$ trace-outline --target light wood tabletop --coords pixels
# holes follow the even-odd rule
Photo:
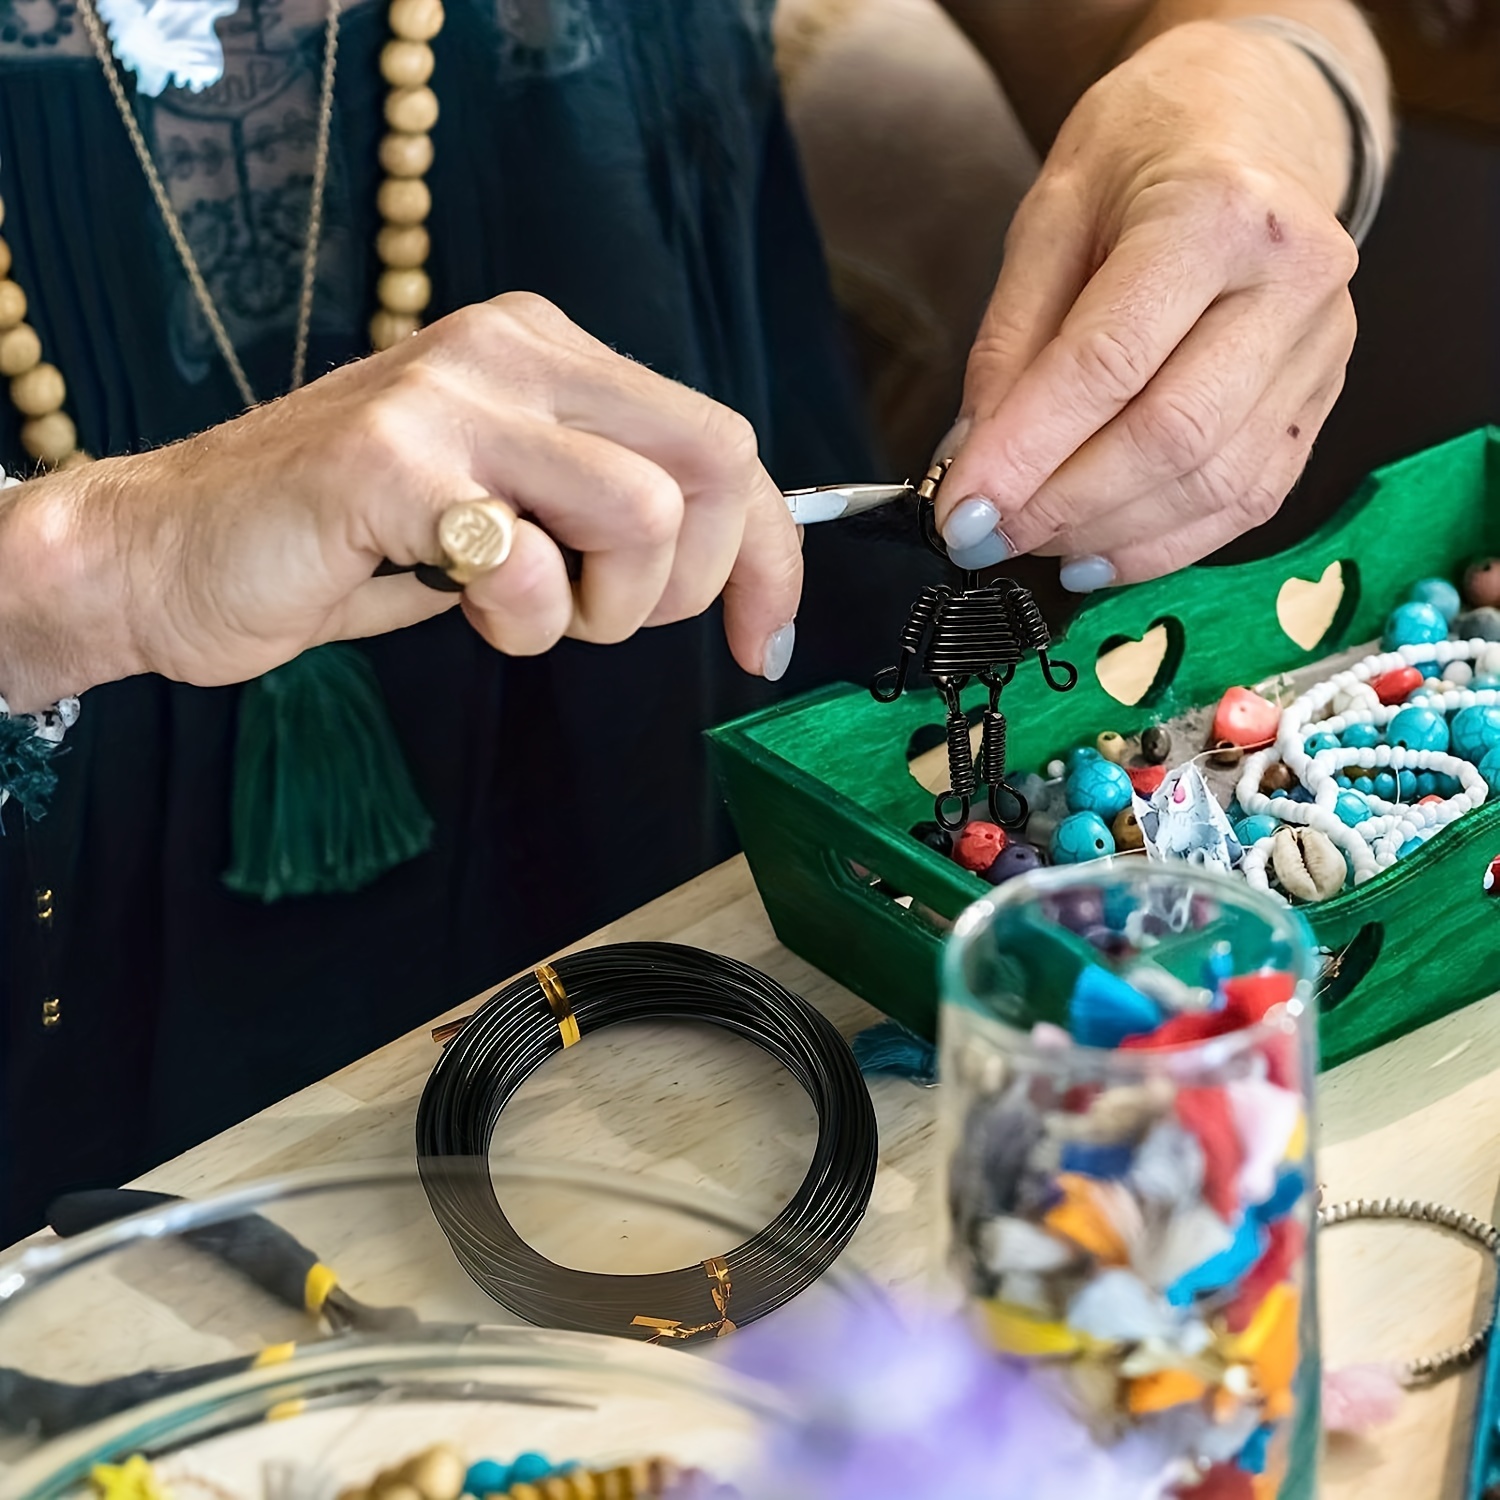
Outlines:
[[[804,1174],[816,1128],[811,1106],[791,1078],[765,1056],[710,1027],[618,1027],[564,1053],[531,1079],[502,1117],[491,1157],[578,1161],[720,1191],[762,1221],[778,1211]],[[1320,1177],[1328,1197],[1424,1197],[1491,1220],[1500,1186],[1500,995],[1325,1074],[1319,1083]],[[140,1184],[194,1197],[301,1168],[412,1157],[416,1102],[438,1052],[426,1029],[408,1035],[150,1173]],[[1356,1223],[1325,1234],[1319,1256],[1326,1364],[1404,1359],[1462,1338],[1493,1298],[1493,1279],[1478,1253],[1437,1233],[1409,1225]],[[877,1013],[777,943],[744,862],[736,858],[580,943],[649,939],[677,941],[732,955],[778,978],[819,1006],[848,1037],[878,1019]],[[911,1286],[927,1274],[936,1242],[935,1090],[881,1078],[870,1084],[879,1121],[880,1166],[870,1209],[847,1254],[862,1269],[891,1286]],[[1448,1500],[1462,1495],[1478,1376],[1473,1372],[1407,1398],[1396,1424],[1369,1438],[1333,1446],[1323,1466],[1324,1500]],[[642,1247],[601,1244],[596,1269],[660,1269],[616,1259]],[[545,1254],[549,1250],[546,1214],[541,1210],[516,1224]]]

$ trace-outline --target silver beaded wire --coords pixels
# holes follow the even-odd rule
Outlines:
[[[1401,1220],[1428,1225],[1464,1237],[1493,1257],[1500,1259],[1500,1228],[1466,1213],[1427,1201],[1389,1198],[1374,1200],[1360,1198],[1318,1208],[1317,1223],[1320,1230],[1356,1220]],[[1493,1307],[1481,1325],[1464,1339],[1433,1354],[1408,1360],[1401,1368],[1401,1383],[1409,1389],[1428,1386],[1472,1366],[1486,1349],[1496,1320]]]

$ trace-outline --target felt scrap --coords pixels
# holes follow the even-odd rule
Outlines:
[[[1236,1465],[1214,1465],[1195,1488],[1180,1490],[1181,1500],[1256,1500],[1254,1477]]]
[[[1325,1430],[1334,1433],[1359,1434],[1389,1423],[1397,1416],[1405,1396],[1398,1368],[1388,1364],[1364,1364],[1326,1372],[1322,1384],[1321,1417]]]
[[[1262,970],[1257,972],[1223,979],[1218,987],[1224,998],[1227,1009],[1237,1016],[1239,1025],[1250,1025],[1260,1022],[1271,1009],[1292,999],[1297,988],[1294,974],[1276,970]]]
[[[1242,1162],[1237,1181],[1238,1202],[1245,1204],[1259,1204],[1268,1200],[1276,1189],[1278,1172],[1301,1115],[1301,1099],[1293,1092],[1261,1079],[1247,1078],[1233,1081],[1225,1086],[1230,1110],[1242,1149]]]
[[[991,1342],[1002,1352],[1027,1358],[1064,1357],[1082,1352],[1085,1346],[1083,1337],[1064,1323],[1040,1318],[1025,1309],[995,1301],[981,1301],[980,1308]]]
[[[1169,1206],[1181,1203],[1198,1194],[1203,1181],[1204,1155],[1197,1138],[1170,1119],[1153,1126],[1140,1146],[1129,1175],[1131,1184],[1140,1196],[1151,1202]]]
[[[1239,1024],[1227,1011],[1205,1011],[1201,1012],[1186,1012],[1172,1016],[1152,1032],[1125,1038],[1121,1044],[1121,1050],[1154,1050],[1195,1044],[1237,1029]]]
[[[1065,1172],[1087,1176],[1103,1180],[1117,1180],[1127,1176],[1135,1154],[1129,1143],[1107,1144],[1070,1143],[1063,1148],[1061,1166]]]
[[[1306,1241],[1306,1230],[1296,1220],[1282,1219],[1270,1225],[1265,1234],[1263,1253],[1246,1275],[1234,1298],[1223,1310],[1224,1323],[1231,1333],[1240,1334],[1247,1329],[1271,1288],[1288,1278],[1301,1255]]]
[[[1290,1392],[1298,1361],[1298,1323],[1299,1293],[1290,1283],[1283,1282],[1271,1288],[1244,1331],[1225,1340],[1225,1351],[1229,1358],[1249,1364],[1265,1402],[1268,1415],[1278,1416],[1290,1409]]]
[[[1023,1219],[1003,1216],[984,1221],[977,1230],[977,1249],[983,1264],[992,1274],[1003,1275],[1009,1272],[1044,1272],[1061,1270],[1078,1259],[1078,1251],[1072,1244]]]
[[[1233,1239],[1228,1247],[1184,1273],[1166,1288],[1167,1301],[1177,1307],[1188,1307],[1197,1296],[1223,1289],[1247,1274],[1262,1256],[1269,1242],[1269,1232],[1247,1215],[1241,1221]]]
[[[1189,761],[1170,773],[1148,801],[1136,796],[1135,808],[1149,858],[1165,861],[1177,860],[1193,865],[1230,871],[1239,864],[1244,853],[1224,810],[1210,790],[1197,766]]]
[[[1203,1191],[1205,1200],[1226,1220],[1234,1218],[1238,1210],[1237,1185],[1244,1158],[1229,1099],[1222,1088],[1203,1087],[1180,1090],[1174,1103],[1179,1122],[1197,1138],[1205,1157]]]
[[[1118,1184],[1098,1182],[1076,1174],[1060,1173],[1055,1181],[1064,1198],[1046,1214],[1044,1221],[1048,1229],[1068,1239],[1105,1264],[1122,1265],[1129,1262],[1131,1243],[1139,1239],[1143,1226],[1139,1209],[1129,1191]]]
[[[1116,1048],[1126,1037],[1154,1031],[1165,1018],[1160,1006],[1120,977],[1096,965],[1089,965],[1078,974],[1069,1004],[1069,1028],[1074,1039],[1081,1045],[1106,1049]]]
[[[1202,1378],[1190,1372],[1181,1370],[1168,1370],[1130,1380],[1128,1388],[1127,1403],[1132,1414],[1141,1415],[1162,1411],[1200,1399],[1207,1392],[1207,1384]]]
[[[1132,1264],[1151,1285],[1164,1289],[1193,1268],[1229,1247],[1233,1241],[1233,1234],[1222,1218],[1201,1201],[1188,1201],[1178,1208],[1164,1225],[1144,1237]]]
[[[1067,1321],[1072,1328],[1101,1343],[1129,1343],[1145,1339],[1167,1340],[1179,1330],[1176,1318],[1159,1295],[1129,1270],[1113,1269],[1105,1271],[1083,1286],[1068,1306]]]
[[[1290,1214],[1295,1208],[1306,1190],[1306,1180],[1303,1173],[1296,1167],[1284,1166],[1276,1179],[1276,1184],[1271,1196],[1250,1210],[1253,1216],[1262,1223],[1269,1224]]]

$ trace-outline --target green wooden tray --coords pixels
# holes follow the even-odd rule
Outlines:
[[[1379,636],[1385,616],[1414,579],[1437,574],[1455,578],[1476,555],[1500,552],[1500,427],[1475,432],[1374,473],[1331,523],[1304,544],[1270,559],[1234,567],[1190,569],[1166,579],[1113,591],[1084,607],[1054,651],[1080,667],[1080,684],[1065,696],[1048,691],[1034,662],[1025,664],[1004,694],[1013,769],[1034,770],[1108,727],[1127,734],[1217,698],[1228,686],[1254,683]],[[927,1036],[933,1035],[942,927],[988,887],[909,836],[910,827],[931,816],[931,798],[910,776],[905,751],[912,732],[941,718],[937,695],[918,689],[893,705],[877,704],[864,687],[838,686],[754,714],[710,732],[713,751],[728,805],[774,928],[785,945],[890,1015]],[[1481,877],[1500,848],[1499,801],[1449,826],[1416,853],[1355,891],[1306,910],[1320,943],[1343,956],[1338,977],[1323,993],[1323,1065],[1330,1066],[1500,989],[1500,899],[1484,894]],[[1309,651],[1280,627],[1276,600],[1287,579],[1319,580],[1335,561],[1342,567],[1344,596],[1325,635]],[[1160,624],[1169,646],[1146,697],[1127,707],[1105,692],[1093,668],[1101,655]],[[913,897],[910,909],[882,894],[879,883]]]

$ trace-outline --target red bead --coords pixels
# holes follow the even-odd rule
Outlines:
[[[1155,765],[1133,766],[1128,768],[1128,773],[1134,792],[1143,797],[1149,797],[1158,790],[1164,781],[1167,770],[1166,765],[1156,764]]]
[[[955,839],[952,854],[953,859],[964,868],[975,873],[981,873],[989,868],[1008,843],[1007,833],[997,825],[982,821],[974,821],[965,826]]]
[[[1236,687],[1225,692],[1216,710],[1209,738],[1210,745],[1228,744],[1245,749],[1269,745],[1275,741],[1281,715],[1280,707],[1246,688]]]
[[[1403,703],[1411,693],[1423,685],[1423,676],[1415,667],[1404,666],[1385,673],[1373,679],[1370,685],[1381,703],[1388,706]]]
[[[1218,1087],[1180,1089],[1174,1105],[1180,1124],[1197,1138],[1205,1157],[1203,1199],[1225,1220],[1234,1220],[1239,1212],[1237,1181],[1243,1162],[1243,1150],[1225,1091]]]
[[[1418,805],[1437,804],[1443,802],[1443,798],[1435,794],[1431,795],[1420,798]]]
[[[1483,878],[1483,889],[1491,895],[1500,896],[1500,857],[1496,857],[1490,864]]]

